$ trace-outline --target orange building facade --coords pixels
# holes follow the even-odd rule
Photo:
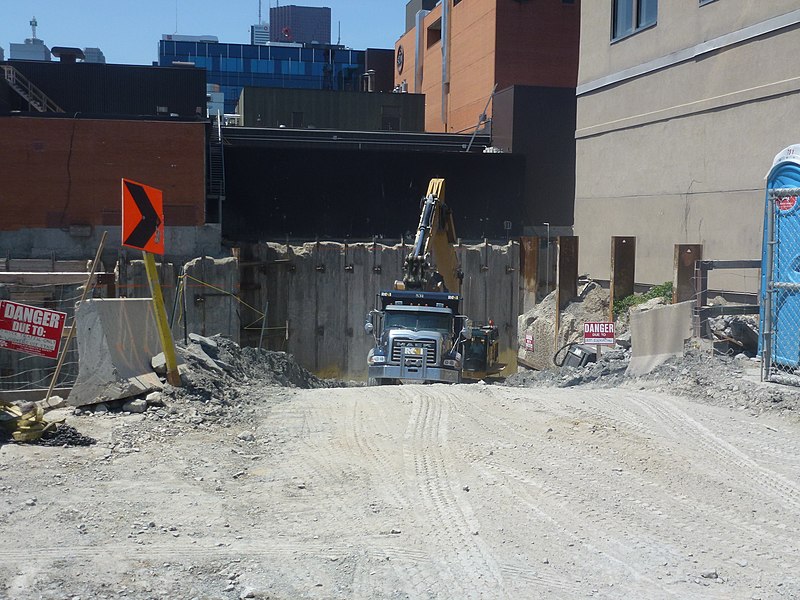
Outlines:
[[[499,91],[513,85],[574,88],[577,80],[580,22],[580,0],[443,0],[430,11],[422,10],[413,15],[413,25],[395,44],[395,85],[410,92],[426,94],[426,132],[470,132],[481,124],[483,114],[491,118],[491,99],[493,90]]]

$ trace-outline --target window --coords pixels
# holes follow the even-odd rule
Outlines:
[[[435,22],[430,25],[427,29],[427,47],[429,48],[441,40],[442,31],[441,30],[441,19],[437,19]]]
[[[612,40],[620,39],[655,24],[657,20],[657,14],[658,0],[613,0],[612,29]]]

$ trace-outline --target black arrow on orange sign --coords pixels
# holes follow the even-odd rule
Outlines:
[[[125,241],[125,245],[141,248],[143,249],[156,232],[161,223],[161,219],[152,205],[145,191],[141,186],[129,181],[124,181],[125,184],[130,194],[141,214],[142,218]]]

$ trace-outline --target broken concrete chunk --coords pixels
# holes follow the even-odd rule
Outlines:
[[[166,361],[163,351],[153,357],[151,360],[151,365],[155,373],[161,377],[166,377],[167,368],[166,367]]]
[[[145,412],[147,408],[147,403],[145,399],[138,398],[127,401],[123,404],[122,409],[124,412],[139,413]]]
[[[191,341],[200,345],[204,347],[204,350],[209,349],[214,351],[218,350],[218,345],[216,341],[212,338],[207,337],[194,333],[189,333],[188,337]]]
[[[161,407],[165,406],[164,397],[161,392],[152,392],[146,396],[145,400],[148,406],[152,406]]]

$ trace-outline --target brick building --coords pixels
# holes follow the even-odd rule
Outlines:
[[[426,94],[426,127],[428,131],[459,132],[475,127],[495,88],[499,91],[514,85],[562,88],[575,88],[577,79],[580,20],[580,0],[542,0],[535,2],[522,2],[515,0],[445,0],[428,11],[429,3],[412,0],[407,6],[406,24],[408,29],[395,45],[395,83],[411,92]]]

